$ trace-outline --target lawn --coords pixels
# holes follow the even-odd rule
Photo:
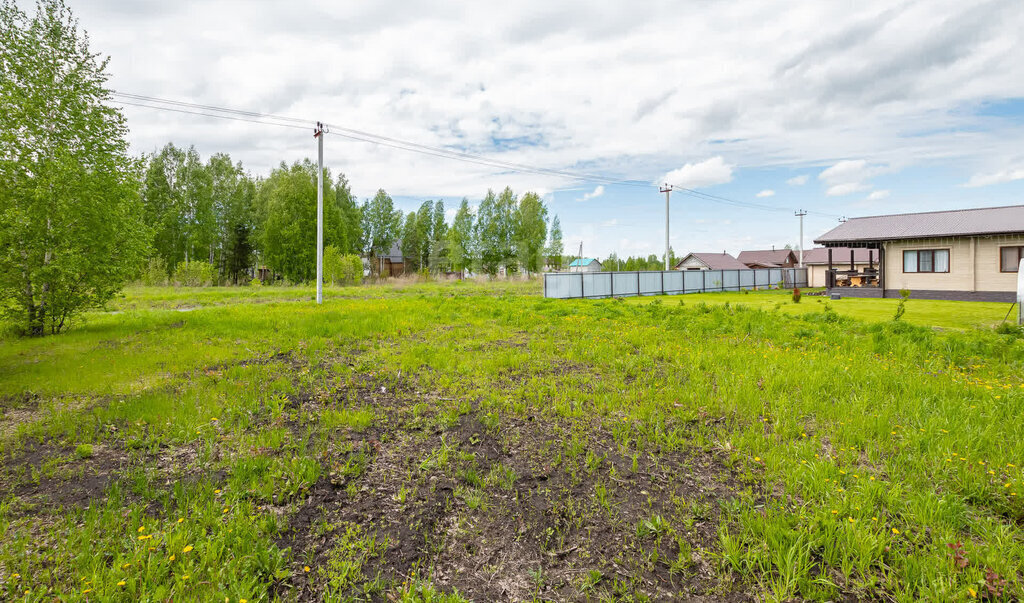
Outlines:
[[[792,314],[822,311],[825,305],[842,315],[869,322],[892,321],[899,299],[877,299],[846,297],[836,300],[818,294],[821,290],[804,290],[800,303],[793,303],[791,290],[783,290],[688,294],[684,297],[686,303],[728,304],[741,304],[750,308],[769,310],[777,309],[782,312]],[[912,297],[906,301],[903,320],[914,325],[952,329],[992,328],[1006,320],[1015,325],[1016,309],[1006,318],[1011,304],[990,302],[967,302],[936,300],[919,300]],[[660,297],[629,298],[631,303],[647,303]]]
[[[659,600],[1020,599],[1024,561],[1024,425],[1024,338],[975,326],[999,323],[1007,305],[909,301],[903,321],[893,322],[894,300],[790,301],[784,293],[715,294],[623,300],[542,300],[537,283],[405,283],[327,290],[322,307],[309,302],[310,288],[136,289],[60,337],[4,340],[0,346],[0,599],[31,601],[270,601]]]

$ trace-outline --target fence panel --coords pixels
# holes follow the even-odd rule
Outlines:
[[[638,272],[616,272],[612,273],[613,293],[616,296],[638,296],[639,288]]]
[[[680,271],[668,271],[662,273],[664,280],[664,294],[679,294],[684,292],[684,272]]]
[[[583,296],[587,298],[602,298],[611,297],[612,293],[612,284],[611,273],[599,272],[601,273],[583,273]]]
[[[662,283],[662,271],[656,272],[639,272],[640,295],[659,295],[663,294]]]
[[[806,267],[788,269],[680,271],[606,272],[576,273],[544,273],[544,296],[548,298],[594,298],[727,291],[736,291],[764,286],[774,288],[781,282],[784,288],[807,287],[808,276]]]

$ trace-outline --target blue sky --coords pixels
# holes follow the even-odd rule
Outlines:
[[[391,0],[345,3],[314,0],[298,11],[290,5],[269,2],[256,11],[239,11],[235,1],[140,2],[135,0],[70,1],[95,50],[110,55],[111,87],[121,91],[323,121],[427,145],[480,154],[498,160],[648,184],[644,187],[581,181],[537,173],[517,173],[329,136],[325,146],[326,165],[345,174],[361,199],[383,187],[408,211],[425,199],[443,198],[450,209],[464,196],[475,203],[490,189],[540,192],[562,221],[567,249],[583,242],[586,255],[662,253],[664,206],[656,184],[667,181],[740,202],[740,207],[673,193],[671,239],[676,252],[729,250],[798,243],[796,208],[806,209],[805,238],[809,242],[836,224],[837,217],[1024,203],[1024,15],[1018,0],[896,2],[889,0],[833,1],[735,0],[728,3],[655,0],[486,3]],[[315,156],[314,140],[305,132],[242,122],[228,122],[125,106],[133,150],[151,153],[167,142],[195,146],[203,155],[225,151],[255,174],[265,174],[281,162]]]

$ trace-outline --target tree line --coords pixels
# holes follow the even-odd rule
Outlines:
[[[282,163],[265,178],[253,177],[224,153],[216,153],[204,162],[195,148],[183,149],[171,143],[143,159],[145,165],[141,196],[144,220],[151,233],[150,264],[171,274],[182,262],[208,261],[222,282],[238,283],[251,277],[256,266],[262,266],[292,282],[305,282],[315,278],[315,250],[317,165],[307,159],[289,165]],[[548,225],[548,211],[540,196],[530,191],[518,197],[508,186],[499,194],[489,190],[475,211],[464,197],[449,225],[443,200],[426,200],[415,210],[403,212],[383,188],[360,204],[343,173],[333,179],[329,168],[324,170],[324,244],[333,254],[365,256],[372,270],[380,269],[377,259],[391,255],[395,246],[403,257],[406,271],[441,273],[464,270],[487,275],[541,272],[548,263],[559,268],[562,262],[561,228],[557,217]]]
[[[309,282],[315,275],[317,166],[308,159],[276,167],[265,177],[254,177],[223,152],[203,160],[195,149],[171,145],[143,158],[129,155],[126,123],[108,88],[107,61],[89,48],[89,41],[63,0],[39,0],[32,16],[21,10],[15,0],[0,0],[0,318],[20,332],[35,335],[60,332],[78,312],[104,304],[128,282],[149,273],[182,274],[184,282],[242,282],[260,265],[292,282]],[[417,210],[403,213],[384,190],[359,204],[344,175],[324,172],[324,239],[328,273],[345,283],[362,278],[362,255],[372,260],[387,255],[398,242],[410,270],[530,273],[563,265],[561,229],[556,215],[549,226],[547,207],[536,193],[488,192],[475,211],[464,198],[449,224],[443,201],[424,201]]]

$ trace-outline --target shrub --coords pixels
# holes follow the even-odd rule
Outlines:
[[[248,285],[252,287],[261,287],[262,285],[262,281],[257,277],[255,277],[249,281]]]
[[[164,286],[168,284],[168,273],[166,264],[163,258],[159,257],[152,257],[144,268],[141,277],[142,284],[148,286]]]
[[[182,262],[177,265],[174,272],[173,281],[176,286],[188,286],[193,287],[210,286],[213,282],[215,274],[213,267],[207,262],[203,261],[193,261],[189,262]]]
[[[79,444],[75,450],[76,458],[83,459],[92,457],[94,453],[92,445],[88,444]]]
[[[800,303],[801,297],[801,292],[799,288],[794,288],[793,290],[792,297],[793,303]]]
[[[349,254],[343,255],[336,246],[330,245],[325,248],[323,258],[324,282],[329,284],[346,285],[354,285],[361,283],[362,273],[362,260],[357,255]]]
[[[900,300],[897,306],[894,316],[893,321],[900,321],[905,312],[905,301],[909,298],[910,294],[910,290],[906,289],[902,289],[899,291],[900,295]]]

